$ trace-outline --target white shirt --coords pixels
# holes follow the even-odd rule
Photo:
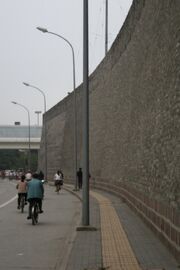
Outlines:
[[[54,180],[57,181],[57,180],[61,180],[61,175],[58,175],[57,172],[54,176]]]

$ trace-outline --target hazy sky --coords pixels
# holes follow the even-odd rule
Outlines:
[[[48,110],[65,97],[73,89],[72,68],[72,56],[70,48],[66,42],[56,36],[42,33],[35,28],[38,26],[45,27],[50,31],[61,35],[70,41],[73,46],[75,53],[76,75],[76,86],[82,83],[82,69],[83,61],[82,57],[83,31],[83,0],[0,0],[0,21],[1,31],[0,54],[0,98],[1,102],[0,109],[0,125],[13,125],[15,121],[20,121],[22,124],[27,125],[27,112],[21,107],[10,102],[15,101],[27,107],[30,111],[31,125],[37,124],[37,115],[35,111],[44,111],[43,98],[41,93],[34,89],[23,85],[22,82],[27,82],[43,90],[46,96]],[[89,0],[89,72],[91,73],[101,61],[104,57],[105,7],[105,0]],[[109,0],[109,31],[108,36],[109,42],[108,47],[110,48],[120,29],[127,15],[129,9],[133,0]],[[40,115],[40,124],[41,120],[42,115]]]

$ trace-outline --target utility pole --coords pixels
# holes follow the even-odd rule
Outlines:
[[[105,4],[105,56],[107,54],[108,48],[108,0],[104,0],[106,1]]]
[[[88,71],[89,73],[88,66],[88,34],[88,0],[84,0],[83,23],[83,201],[82,218],[82,222],[83,226],[88,226],[89,224],[89,88]]]
[[[43,112],[39,111],[35,111],[35,112],[37,115],[37,126],[39,126],[39,115]]]

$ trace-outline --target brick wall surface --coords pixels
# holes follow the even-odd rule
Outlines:
[[[90,90],[89,101],[90,123],[90,169],[92,185],[112,191],[124,197],[154,228],[168,240],[169,244],[179,252],[180,248],[180,217],[179,213],[180,205],[180,133],[180,0],[134,0],[132,6],[125,22],[112,47],[105,58],[90,77]],[[57,169],[62,168],[67,181],[73,181],[74,165],[74,98],[72,93],[46,113],[48,156],[48,179],[50,180]],[[78,167],[82,165],[82,84],[76,89],[77,103],[77,133],[78,143],[77,147],[78,159]],[[39,157],[39,167],[44,169],[44,138],[43,136]]]

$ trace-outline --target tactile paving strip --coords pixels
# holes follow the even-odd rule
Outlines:
[[[97,199],[100,207],[101,225],[102,246],[103,268],[111,270],[140,270],[142,269],[139,265],[131,247],[115,210],[110,200],[98,193],[93,191],[89,192],[93,197]]]

